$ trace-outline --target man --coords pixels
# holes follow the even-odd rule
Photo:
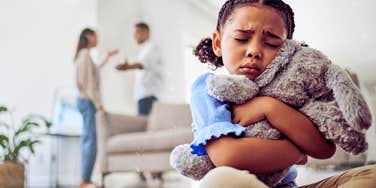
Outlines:
[[[149,26],[145,23],[141,22],[136,24],[135,23],[134,34],[134,38],[139,46],[140,44],[140,50],[138,54],[137,61],[130,64],[127,60],[122,64],[117,65],[115,69],[124,71],[127,70],[137,70],[136,75],[134,93],[134,97],[137,102],[138,110],[138,114],[146,116],[151,112],[153,102],[158,101],[157,95],[159,92],[162,80],[161,73],[161,67],[162,65],[160,53],[158,47],[154,43],[150,41],[150,31]]]

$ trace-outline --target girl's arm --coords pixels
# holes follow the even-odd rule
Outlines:
[[[210,141],[205,147],[206,150],[211,160],[215,166],[228,166],[243,170],[247,170],[255,174],[263,174],[273,172],[284,169],[298,163],[306,162],[306,156],[293,144],[287,140],[271,140],[246,137],[242,138],[222,137],[218,139]]]
[[[221,102],[213,97],[209,96],[206,81],[211,74],[204,74],[196,79],[192,86],[192,90],[190,106],[192,111],[194,140],[191,144],[192,153],[200,156],[208,154],[216,166],[231,166],[236,168],[249,170],[253,173],[259,173],[261,174],[286,168],[300,161],[304,162],[301,158],[306,159],[305,154],[301,153],[292,143],[287,140],[266,140],[254,138],[235,138],[233,137],[240,136],[246,132],[246,128],[238,124],[233,124],[229,105]]]
[[[315,158],[322,159],[330,158],[335,152],[335,146],[331,141],[326,140],[309,118],[303,114],[278,100],[270,97],[258,97],[246,103],[246,104],[234,107],[233,112],[233,121],[245,126],[263,119],[267,119],[270,123],[296,145],[305,153]]]

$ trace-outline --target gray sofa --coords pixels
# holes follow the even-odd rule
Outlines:
[[[104,112],[97,113],[97,123],[98,161],[103,178],[106,175],[113,172],[141,171],[152,172],[160,172],[173,170],[169,163],[169,157],[170,153],[174,147],[180,144],[188,143],[192,141],[193,137],[191,126],[192,121],[190,109],[188,104],[170,104],[155,102],[150,117],[135,116],[115,114]]]
[[[190,109],[188,104],[167,104],[156,102],[149,117],[134,116],[105,113],[97,113],[97,129],[98,151],[98,160],[102,174],[103,175],[114,172],[138,171],[161,172],[173,169],[169,164],[169,154],[175,146],[186,143],[190,143],[193,139],[193,135],[191,131],[191,122],[192,122]],[[365,161],[365,154],[358,156],[351,156],[338,149],[336,153],[331,159],[323,160],[309,159],[307,166],[319,168],[352,164],[363,164]]]

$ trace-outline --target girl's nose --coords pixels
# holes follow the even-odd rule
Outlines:
[[[247,51],[247,57],[258,59],[261,59],[262,57],[262,47],[261,42],[254,40],[253,41],[252,40],[248,46]]]

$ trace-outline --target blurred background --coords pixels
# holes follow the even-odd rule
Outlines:
[[[93,56],[99,59],[99,55],[110,49],[119,49],[120,53],[102,71],[102,90],[105,109],[113,113],[136,115],[136,105],[133,99],[133,90],[134,72],[121,73],[113,68],[125,58],[135,60],[138,48],[133,38],[133,26],[136,22],[145,21],[151,27],[151,38],[160,47],[164,64],[163,70],[164,80],[160,101],[168,103],[189,103],[190,86],[195,77],[207,71],[207,66],[200,64],[192,54],[192,49],[202,38],[210,36],[215,29],[218,10],[225,0],[59,0],[0,0],[0,103],[8,106],[16,111],[16,116],[22,116],[30,112],[44,115],[72,135],[59,140],[47,136],[37,148],[37,155],[30,157],[28,168],[28,187],[49,187],[55,184],[57,175],[60,186],[74,186],[79,180],[79,138],[81,125],[80,118],[76,116],[73,108],[69,117],[69,105],[64,107],[62,103],[69,104],[75,94],[74,69],[73,58],[79,33],[85,27],[92,27],[98,32],[99,45],[95,50]],[[335,63],[349,70],[357,76],[361,89],[373,111],[376,111],[376,37],[375,10],[376,0],[360,0],[356,1],[344,0],[286,0],[291,6],[295,13],[296,28],[294,38],[322,51]],[[362,161],[376,161],[376,141],[371,139],[368,153]],[[370,138],[375,138],[375,127],[368,132]],[[182,184],[195,186],[194,182],[184,180]],[[127,183],[115,179],[114,182],[120,182],[120,187],[126,187]],[[96,170],[95,179],[100,182],[100,174]],[[62,117],[61,112],[64,108],[66,116]]]

